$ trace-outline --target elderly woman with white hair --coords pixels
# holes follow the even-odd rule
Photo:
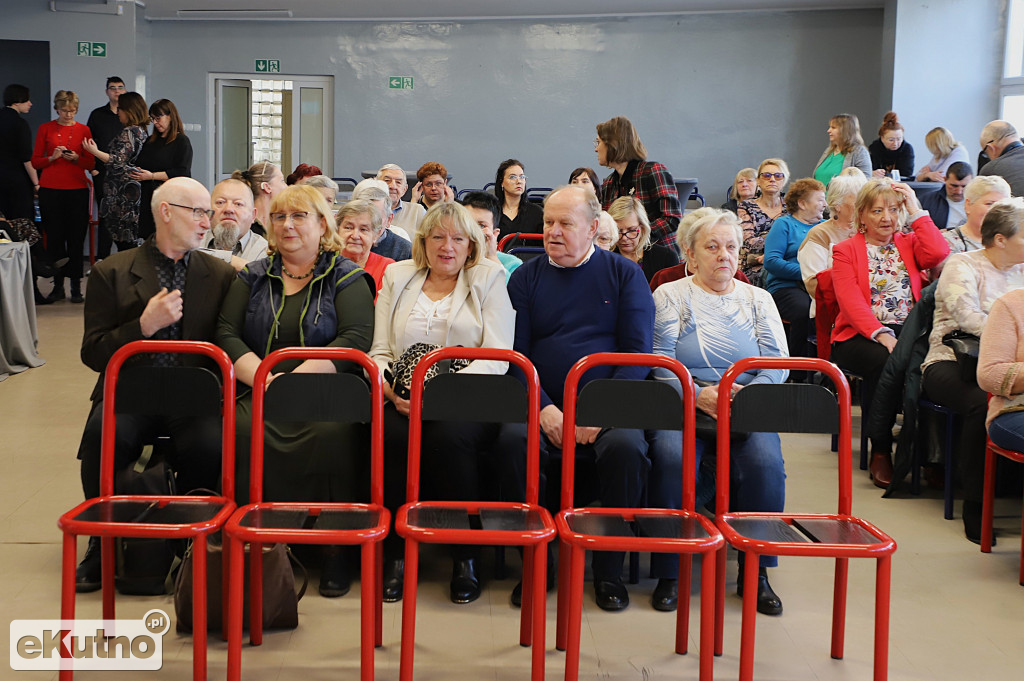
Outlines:
[[[615,219],[606,211],[602,210],[599,215],[599,224],[594,243],[598,247],[607,251],[611,251],[615,245],[618,238],[618,229]]]
[[[1011,196],[1011,188],[1004,178],[994,175],[978,175],[968,183],[964,191],[964,210],[967,217],[965,224],[941,232],[949,245],[951,254],[983,249],[982,224],[990,208],[997,202]]]
[[[383,225],[378,207],[366,200],[356,199],[343,205],[336,215],[338,230],[342,243],[341,254],[367,271],[373,278],[378,292],[380,288],[385,269],[396,260],[374,253],[371,249],[383,230]]]
[[[729,211],[709,209],[689,227],[683,238],[688,265],[694,275],[662,285],[653,293],[656,311],[653,351],[680,360],[692,373],[697,389],[697,409],[716,418],[718,393],[717,382],[735,361],[753,356],[788,357],[784,328],[771,295],[767,291],[735,280],[743,234],[737,217]],[[779,436],[775,433],[751,433],[747,439],[732,440],[730,492],[732,511],[783,511],[785,496],[785,472]],[[681,431],[655,431],[648,434],[652,470],[649,479],[649,502],[653,507],[681,508]],[[652,603],[657,610],[675,609],[677,556],[658,554],[652,558],[652,570],[659,579]],[[783,605],[768,583],[766,568],[777,566],[777,557],[761,556],[756,609],[763,614],[781,615]],[[786,380],[786,370],[762,370],[742,374],[734,391],[754,383],[780,383]],[[715,441],[698,437],[696,450],[698,471],[703,453],[714,456]],[[657,380],[675,381],[673,374],[656,368],[653,373]]]
[[[411,241],[407,232],[392,225],[393,211],[388,186],[384,181],[370,178],[360,181],[353,190],[351,198],[355,200],[359,199],[368,201],[377,206],[380,213],[383,226],[377,242],[373,246],[373,252],[397,261],[410,259],[412,255]]]
[[[676,234],[676,243],[684,258],[686,253],[686,236],[691,226],[709,215],[717,214],[720,212],[712,207],[703,207],[686,214],[679,223]],[[690,276],[694,273],[689,268],[685,259],[683,262],[661,270],[650,279],[650,286],[652,293],[661,285]],[[749,280],[741,270],[737,268],[734,278],[741,282],[749,284]]]
[[[653,276],[662,269],[678,264],[679,259],[670,248],[652,243],[651,238],[651,228],[647,213],[642,202],[634,196],[623,196],[612,202],[607,212],[616,221],[617,239],[611,250],[638,264],[642,269],[646,278],[649,283]]]

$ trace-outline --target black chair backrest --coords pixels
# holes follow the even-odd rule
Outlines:
[[[597,379],[587,383],[580,391],[577,400],[576,418],[578,426],[594,426],[662,430],[682,430],[682,401],[678,392],[668,382],[648,380]]]
[[[189,366],[160,367],[150,366],[127,366],[120,371],[116,385],[115,413],[141,415],[169,415],[189,417],[217,416],[221,414],[222,391],[220,382],[216,374],[206,368]]]
[[[424,389],[422,417],[424,421],[459,421],[489,423],[526,423],[528,415],[527,391],[523,383],[511,375],[452,373],[442,373],[426,382]]]
[[[745,387],[736,394],[732,402],[730,430],[734,432],[748,432],[839,433],[839,416],[838,401],[835,395],[823,386],[807,384],[753,384]]]
[[[367,423],[371,422],[371,405],[369,385],[361,376],[349,373],[291,373],[279,374],[267,388],[264,406],[264,420],[280,422],[322,422]]]
[[[516,247],[509,250],[508,253],[517,257],[524,262],[544,254],[546,253],[543,247],[523,246],[521,247]]]

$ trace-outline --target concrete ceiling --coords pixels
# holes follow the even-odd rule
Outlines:
[[[869,8],[883,7],[884,0],[388,0],[374,2],[367,0],[142,0],[140,12],[149,20],[260,20],[283,21],[337,20],[358,21],[403,20],[425,21],[491,19],[608,17],[690,13]]]

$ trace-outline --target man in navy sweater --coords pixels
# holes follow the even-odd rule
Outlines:
[[[514,349],[526,355],[537,368],[541,383],[541,500],[544,501],[544,469],[549,456],[558,454],[563,441],[561,408],[565,378],[573,364],[584,356],[599,352],[651,353],[654,316],[653,299],[641,269],[628,259],[594,247],[600,206],[593,192],[574,185],[557,189],[545,199],[543,233],[546,257],[533,258],[513,272],[507,288],[516,314]],[[641,502],[649,468],[643,430],[576,427],[577,458],[596,461],[599,499],[605,507],[637,507]],[[506,496],[521,501],[525,496],[525,425],[503,425],[496,452],[499,465],[504,468],[503,489]],[[629,604],[628,594],[621,580],[623,552],[596,552],[593,567],[597,605],[606,610],[621,610]],[[589,371],[584,382],[600,378],[643,379],[649,370],[641,367],[603,367]],[[513,592],[513,604],[521,595],[521,583]]]

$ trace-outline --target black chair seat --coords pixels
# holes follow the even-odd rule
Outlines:
[[[410,508],[407,517],[407,524],[412,528],[426,529],[463,530],[470,531],[477,530],[496,531],[516,533],[541,531],[545,529],[545,523],[538,509],[482,508],[477,515],[464,508],[442,507],[420,504]]]
[[[727,519],[728,524],[744,537],[762,541],[796,543],[842,544],[854,546],[868,546],[888,543],[884,539],[871,533],[863,526],[852,520],[843,518],[792,518],[789,524],[782,518],[741,517]]]
[[[146,523],[166,525],[189,525],[211,521],[224,507],[224,504],[201,498],[193,500],[132,500],[113,497],[101,500],[91,505],[75,516],[74,520],[84,522],[109,523]]]

